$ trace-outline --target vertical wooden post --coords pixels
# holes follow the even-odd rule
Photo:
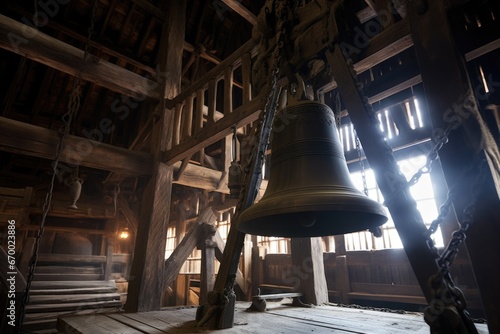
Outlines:
[[[242,71],[243,93],[243,104],[246,102],[250,101],[252,96],[251,83],[251,74],[252,70],[251,63],[251,54],[249,53],[245,53],[242,57],[242,63],[241,67]]]
[[[208,114],[207,121],[208,125],[212,125],[215,121],[216,102],[217,98],[217,82],[215,79],[211,79],[209,83],[208,92]]]
[[[182,139],[184,139],[190,137],[192,133],[193,112],[194,102],[194,95],[189,95],[186,100],[186,103],[183,114],[182,127]]]
[[[112,275],[113,254],[114,247],[113,246],[114,239],[111,237],[106,237],[107,242],[106,251],[106,261],[104,271],[104,280],[110,280]]]
[[[213,235],[207,239],[202,241],[202,245],[201,246],[202,250],[201,269],[200,298],[199,303],[201,305],[207,302],[207,296],[209,291],[212,291],[215,281],[215,249],[216,245],[213,240]]]
[[[304,296],[304,302],[318,305],[328,303],[328,290],[324,268],[322,243],[320,237],[312,238],[291,238],[291,244],[292,264],[294,268],[293,272],[296,273],[300,282],[299,292],[302,292]]]
[[[335,272],[336,280],[336,288],[340,293],[340,297],[341,303],[348,304],[349,302],[349,296],[350,288],[349,275],[347,263],[347,259],[346,255],[336,256],[336,268]]]
[[[232,100],[233,78],[233,69],[230,65],[225,71],[224,78],[224,115],[228,115],[228,114],[232,113]]]
[[[335,246],[335,251],[336,255],[345,255],[346,253],[345,240],[345,236],[343,235],[336,235],[334,236]]]
[[[203,113],[205,98],[204,93],[204,89],[198,89],[196,93],[196,109],[195,118],[194,133],[198,133],[203,127]],[[199,157],[200,161],[199,162],[203,167],[205,163],[204,158],[205,160],[204,148],[199,151]]]
[[[175,108],[174,124],[174,128],[173,145],[177,145],[180,143],[182,131],[182,112],[184,105],[180,103],[178,103]]]
[[[163,97],[155,108],[152,133],[152,151],[155,160],[153,174],[144,191],[142,198],[139,226],[136,239],[135,248],[129,283],[128,294],[125,311],[132,312],[160,310],[164,286],[164,258],[167,224],[169,220],[172,184],[173,167],[161,162],[162,152],[166,150],[171,146],[173,137],[173,111],[164,109],[165,101]],[[162,74],[161,83],[158,88],[160,96],[171,99],[177,95],[180,88],[186,12],[186,1],[170,1],[164,3],[166,16],[163,24],[158,59],[158,64]]]
[[[499,150],[479,111],[473,94],[475,90],[470,84],[463,57],[459,55],[453,41],[453,35],[449,25],[444,0],[427,1],[427,8],[418,8],[418,2],[410,6],[408,13],[410,28],[426,94],[428,106],[435,136],[443,132],[451,122],[458,121],[461,126],[450,133],[448,143],[440,150],[439,155],[448,187],[454,186],[458,191],[453,203],[459,222],[464,218],[464,210],[472,201],[471,190],[473,185],[480,192],[475,207],[473,221],[467,233],[466,244],[483,304],[490,333],[500,333],[500,302],[500,266],[500,250],[498,246],[498,237],[500,233],[500,155]],[[478,158],[487,160],[487,166],[482,171],[468,172]],[[480,185],[475,184],[477,173],[481,173],[484,181]]]

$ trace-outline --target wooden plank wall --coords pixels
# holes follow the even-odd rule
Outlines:
[[[419,305],[423,306],[427,304],[413,271],[403,249],[388,249],[373,251],[351,251],[344,255],[338,256],[334,253],[324,253],[324,262],[330,301],[342,303],[383,302],[392,302]],[[261,279],[255,284],[261,288],[261,293],[294,290],[294,284],[300,275],[307,275],[308,269],[306,261],[302,267],[292,266],[290,254],[268,254],[263,258],[259,258],[262,271]],[[456,284],[464,292],[470,309],[481,310],[481,305],[471,266],[465,254],[461,253],[455,261],[451,271]]]

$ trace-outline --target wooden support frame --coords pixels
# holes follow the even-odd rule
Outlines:
[[[172,190],[173,166],[168,166],[161,162],[161,152],[171,148],[173,139],[173,123],[176,103],[171,109],[165,109],[165,100],[161,99],[159,104],[155,108],[152,129],[152,153],[154,157],[153,174],[146,187],[142,198],[141,213],[141,225],[138,230],[135,244],[134,257],[131,269],[127,302],[124,309],[134,312],[159,310],[161,306],[161,298],[164,285],[164,252],[166,240],[167,224],[169,220]],[[182,61],[182,47],[184,39],[186,14],[186,1],[176,1],[166,4],[166,19],[163,25],[158,59],[160,70],[168,74],[156,94],[170,98],[176,96],[180,90]]]
[[[454,44],[452,32],[448,22],[445,1],[440,0],[429,2],[425,10],[419,11],[413,6],[408,12],[411,32],[414,40],[415,51],[421,72],[428,105],[435,135],[447,128],[451,122],[458,120],[460,126],[449,134],[449,141],[438,153],[447,185],[458,190],[453,203],[458,220],[463,221],[465,208],[471,204],[471,187],[479,187],[480,191],[475,208],[473,222],[467,232],[466,244],[481,297],[490,333],[500,332],[500,306],[498,302],[500,298],[500,268],[492,263],[500,263],[500,252],[498,248],[498,237],[500,230],[500,153],[497,145],[482,118],[467,73],[463,56],[459,55]],[[470,175],[471,164],[479,159],[486,159],[487,167]],[[477,173],[482,173],[483,185],[475,184]],[[437,26],[433,22],[441,22]]]
[[[369,118],[369,112],[361,94],[356,85],[353,74],[347,64],[341,48],[337,44],[332,52],[326,52],[329,65],[332,69],[335,78],[339,85],[340,94],[347,108],[366,155],[367,159],[375,173],[377,183],[386,200],[386,204],[392,216],[408,257],[424,294],[429,303],[432,299],[432,293],[428,284],[429,278],[437,272],[438,268],[433,255],[424,238],[415,238],[416,235],[424,235],[426,230],[420,214],[416,208],[416,204],[406,186],[406,180],[401,173],[393,156],[392,152],[388,151],[383,136],[374,120]]]

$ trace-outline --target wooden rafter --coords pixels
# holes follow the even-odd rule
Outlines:
[[[71,75],[76,76],[80,68],[84,53],[83,51],[47,35],[39,31],[3,15],[0,15],[0,47],[31,59]],[[158,86],[155,82],[111,63],[97,59],[93,57],[90,57],[82,73],[82,79],[88,81],[92,82],[116,92],[129,96],[136,94],[143,95],[159,99],[158,91],[150,88]],[[31,36],[29,39],[22,36]],[[43,54],[40,50],[44,50]]]
[[[247,8],[240,2],[242,1],[232,0],[222,0],[225,4],[242,17],[246,20],[253,25],[256,25],[257,21],[257,17]]]

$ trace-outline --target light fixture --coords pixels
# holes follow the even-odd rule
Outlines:
[[[129,233],[128,228],[124,228],[121,232],[119,236],[121,238],[119,239],[125,240],[129,238]]]

